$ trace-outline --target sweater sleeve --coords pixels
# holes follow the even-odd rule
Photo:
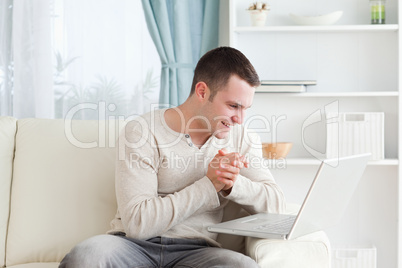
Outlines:
[[[158,149],[154,146],[149,141],[141,142],[141,146],[131,146],[130,149],[127,145],[123,146],[125,153],[119,152],[119,155],[124,155],[124,159],[117,160],[116,171],[116,196],[122,223],[127,236],[139,239],[145,239],[163,234],[172,227],[186,219],[195,213],[200,213],[217,208],[220,204],[218,196],[213,185],[208,178],[204,176],[192,184],[172,194],[168,194],[163,196],[158,195],[158,178],[157,174],[158,170],[159,156]],[[133,140],[139,140],[141,135],[138,131],[130,131],[127,135]]]
[[[241,170],[233,187],[229,195],[225,196],[225,198],[239,204],[248,212],[252,214],[263,212],[274,213],[282,213],[285,209],[285,199],[282,190],[275,181],[266,164],[264,164],[264,160],[262,156],[261,143],[259,136],[255,133],[247,132],[243,135],[248,135],[241,141],[241,154],[248,156],[249,162],[249,167]]]

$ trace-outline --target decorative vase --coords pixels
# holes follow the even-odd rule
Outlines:
[[[265,26],[265,23],[267,18],[268,10],[251,10],[247,11],[249,12],[252,24],[252,26]]]

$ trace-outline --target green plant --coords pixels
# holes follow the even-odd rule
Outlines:
[[[65,80],[64,77],[64,73],[69,66],[76,60],[80,57],[75,57],[67,59],[64,59],[59,51],[55,51],[55,59],[56,63],[54,67],[54,76],[53,80],[54,88],[54,96],[55,114],[55,118],[59,118],[63,117],[64,113],[64,102],[67,97],[72,94],[75,95],[77,94],[77,86],[72,83]]]
[[[159,81],[159,77],[154,75],[153,69],[148,69],[145,79],[140,83],[139,83],[135,86],[134,91],[131,98],[131,103],[137,103],[139,98],[143,98],[147,103],[145,104],[149,104],[152,100],[150,95],[154,93],[158,89]],[[140,112],[145,112],[145,109],[142,111]]]

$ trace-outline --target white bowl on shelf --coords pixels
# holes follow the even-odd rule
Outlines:
[[[336,11],[324,15],[314,16],[302,16],[291,13],[289,15],[296,24],[301,25],[331,25],[335,23],[342,17],[343,13],[343,11]]]

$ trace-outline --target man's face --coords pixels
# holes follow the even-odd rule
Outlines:
[[[201,113],[210,124],[211,134],[215,136],[219,139],[223,139],[227,137],[232,126],[236,124],[242,124],[245,116],[245,112],[251,105],[253,100],[255,88],[251,86],[245,81],[235,75],[232,75],[225,87],[221,90],[217,92],[212,101],[206,102],[202,109]]]

